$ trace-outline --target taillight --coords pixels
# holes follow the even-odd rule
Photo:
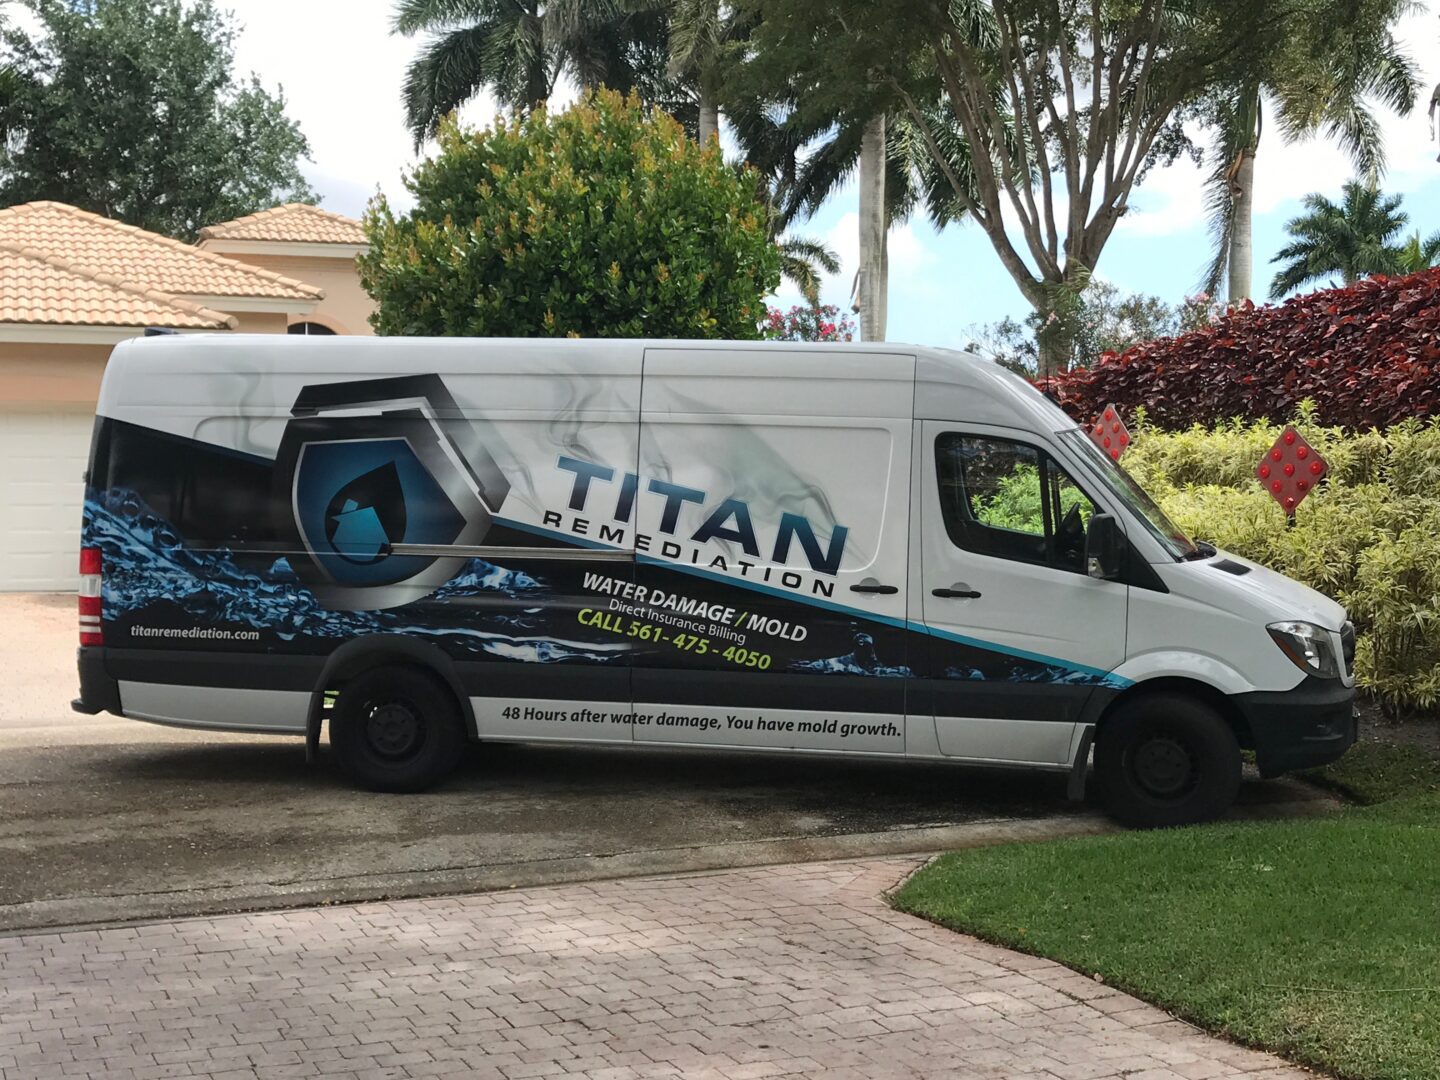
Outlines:
[[[79,627],[79,642],[81,646],[99,646],[104,644],[101,622],[101,589],[103,560],[101,549],[94,547],[84,547],[80,553],[80,579],[78,597]]]

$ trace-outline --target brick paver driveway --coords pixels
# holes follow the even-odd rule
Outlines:
[[[887,909],[880,895],[916,865],[910,859],[755,868],[705,875],[564,886],[477,896],[181,921],[136,927],[0,938],[0,1072],[6,1079],[51,1076],[159,1077],[424,1076],[760,1077],[764,1076],[1005,1078],[1170,1080],[1230,1077],[1271,1080],[1304,1076],[1275,1059],[1217,1040],[1060,966],[979,943]]]

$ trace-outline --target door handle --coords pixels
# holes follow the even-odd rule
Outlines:
[[[850,591],[861,593],[884,594],[888,595],[898,593],[898,587],[869,581],[850,585]]]
[[[937,588],[932,590],[932,595],[941,598],[961,598],[968,599],[981,597],[981,592],[962,587],[960,588]]]

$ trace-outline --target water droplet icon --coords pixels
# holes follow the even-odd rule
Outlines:
[[[337,555],[349,562],[364,565],[379,562],[390,554],[394,543],[402,541],[405,534],[407,518],[403,486],[395,463],[391,461],[355,478],[341,488],[331,499],[325,515],[327,539]]]

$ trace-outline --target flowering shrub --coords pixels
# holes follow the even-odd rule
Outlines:
[[[811,306],[797,305],[784,312],[777,308],[769,308],[766,319],[762,326],[762,336],[768,340],[799,341],[817,342],[824,341],[853,341],[857,327],[851,318],[834,305]]]
[[[1106,403],[1144,408],[1153,424],[1172,429],[1236,417],[1277,422],[1292,416],[1302,399],[1313,399],[1319,421],[1356,430],[1390,425],[1406,417],[1440,415],[1440,268],[1398,278],[1371,278],[1346,287],[1320,291],[1274,306],[1256,307],[1250,302],[1186,334],[1139,344],[1118,355],[1107,355],[1090,368],[1057,376],[1050,383],[1071,415],[1088,420]]]

